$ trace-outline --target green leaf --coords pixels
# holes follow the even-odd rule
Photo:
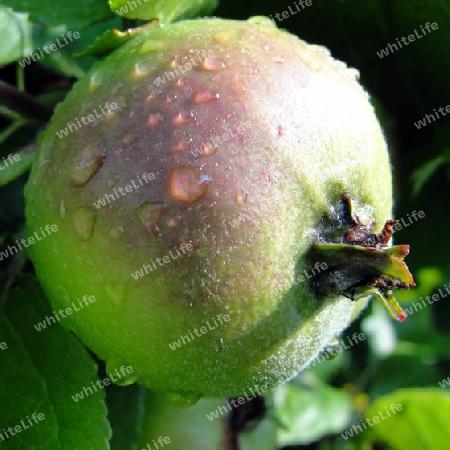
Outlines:
[[[36,25],[28,23],[28,15],[24,13],[14,13],[11,9],[0,6],[0,41],[2,44],[0,47],[0,65],[7,64],[17,60],[31,53],[35,49],[33,45],[36,41],[42,28]]]
[[[106,31],[94,41],[94,42],[81,52],[76,54],[75,56],[95,56],[100,57],[105,56],[136,36],[144,27],[139,28],[136,28],[123,32],[116,29],[111,29]]]
[[[385,313],[384,307],[378,302],[374,302],[372,308],[372,314],[367,316],[362,320],[361,325],[364,333],[369,336],[368,343],[373,354],[377,357],[386,357],[394,352],[397,342],[394,323]]]
[[[417,450],[446,449],[450,440],[450,432],[448,425],[450,418],[450,393],[439,389],[415,389],[401,389],[391,394],[377,399],[364,416],[370,419],[373,424],[369,429],[366,442],[383,442],[394,450],[412,449]],[[373,417],[379,417],[378,423],[374,424]]]
[[[394,253],[390,248],[378,250],[374,248],[369,248],[358,245],[322,243],[318,243],[314,245],[315,251],[320,252],[327,255],[329,263],[328,266],[332,268],[342,266],[342,261],[351,261],[355,266],[362,267],[368,271],[369,269],[380,275],[412,285],[413,281],[412,277],[407,267],[403,261],[392,254]],[[405,246],[395,246],[399,248]]]
[[[310,386],[301,386],[291,383],[280,386],[275,390],[275,409],[277,418],[282,426],[279,430],[278,437],[279,446],[311,443],[328,434],[340,432],[348,425],[351,416],[352,404],[350,396],[341,390],[318,382]]]
[[[399,345],[398,351],[387,358],[378,361],[369,393],[372,398],[406,387],[410,388],[415,387],[425,387],[436,383],[440,378],[440,372],[436,365],[430,364],[430,354],[423,357],[416,354],[415,344],[409,344],[410,350],[410,355],[405,355],[405,345]]]
[[[109,0],[110,7],[114,14],[130,19],[135,19],[148,20],[157,19],[162,23],[169,23],[181,19],[190,18],[202,15],[209,15],[218,6],[218,0]]]
[[[414,171],[412,175],[413,187],[413,194],[416,195],[420,192],[424,185],[441,166],[449,162],[450,162],[450,148],[446,148],[439,156],[430,160],[425,163],[420,167]]]
[[[20,176],[28,170],[29,170],[35,158],[35,153],[30,153],[28,150],[29,149],[19,152],[15,155],[12,155],[12,161],[14,162],[6,167],[4,160],[0,160],[0,187],[1,187],[12,181]],[[8,161],[8,157],[5,157],[5,160]],[[14,159],[16,157],[17,161]]]
[[[38,23],[45,26],[54,26],[65,25],[66,29],[73,32],[85,28],[90,25],[107,19],[111,17],[111,13],[107,6],[106,2],[97,0],[79,0],[75,2],[65,1],[43,0],[38,1],[32,0],[3,0],[1,4],[11,7],[14,11],[19,12],[28,13],[30,22]]]
[[[443,272],[439,269],[435,267],[424,267],[419,269],[415,275],[417,282],[417,286],[412,290],[402,290],[397,293],[397,296],[400,302],[405,303],[411,303],[418,300],[420,298],[432,293],[436,289],[442,286],[444,280],[443,277]]]
[[[143,398],[144,388],[137,384],[126,386],[126,387],[114,385],[106,386],[106,401],[108,409],[108,417],[111,423],[111,426],[114,431],[111,443],[111,450],[135,450],[135,443],[138,437],[138,432],[139,424],[143,414]]]
[[[21,432],[8,438],[6,446],[10,448],[50,450],[64,449],[79,450],[105,450],[109,448],[108,441],[112,433],[106,418],[106,409],[103,390],[98,389],[82,400],[75,401],[73,397],[85,388],[92,390],[97,380],[97,366],[80,342],[70,333],[57,324],[52,324],[38,332],[34,326],[52,314],[38,282],[29,276],[22,282],[20,287],[9,296],[3,309],[0,313],[0,343],[4,343],[8,347],[0,352],[0,364],[2,376],[0,387],[0,429],[24,425]],[[42,420],[32,420],[33,413],[44,415]]]

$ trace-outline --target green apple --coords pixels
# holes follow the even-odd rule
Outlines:
[[[395,287],[408,288],[401,260],[407,252],[407,247],[388,249],[385,221],[391,218],[392,198],[391,170],[386,143],[368,96],[358,82],[358,72],[331,57],[327,49],[308,44],[261,18],[239,21],[208,18],[146,27],[140,34],[95,65],[60,104],[40,141],[39,154],[26,189],[26,213],[30,236],[47,225],[57,225],[59,230],[29,247],[30,256],[55,311],[77,309],[60,320],[108,364],[108,371],[122,384],[136,381],[167,395],[172,401],[187,404],[203,396],[230,397],[277,385],[292,378],[350,323],[351,318],[364,306],[368,294],[376,294],[402,319],[390,292]],[[132,373],[119,377],[121,366],[132,367]],[[94,295],[95,302],[84,301]]]

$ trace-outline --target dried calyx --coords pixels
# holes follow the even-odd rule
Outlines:
[[[387,310],[392,318],[398,321],[406,320],[406,315],[392,293],[394,289],[401,289],[408,290],[410,286],[415,286],[414,280],[403,260],[409,253],[409,245],[399,245],[388,247],[389,242],[393,234],[393,226],[399,221],[395,220],[388,220],[380,233],[373,233],[376,221],[370,220],[368,224],[362,223],[359,217],[353,214],[351,196],[347,193],[342,196],[338,221],[339,225],[342,229],[342,234],[338,242],[325,242],[320,239],[312,247],[310,254],[312,260],[326,262],[328,269],[320,274],[312,283],[312,287],[318,296],[323,298],[342,295],[354,300],[372,295],[378,299]]]

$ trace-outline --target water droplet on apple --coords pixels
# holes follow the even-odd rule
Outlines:
[[[196,404],[200,400],[201,394],[178,391],[180,392],[175,392],[167,393],[166,396],[167,401],[173,405],[182,408],[187,408],[192,406]]]
[[[171,61],[169,64],[169,69],[174,69],[180,67],[183,63],[183,58],[179,55],[175,55],[175,56]]]
[[[178,218],[172,217],[173,218],[169,218],[166,222],[167,227],[172,228],[174,228],[178,226],[180,222]]]
[[[221,32],[214,34],[214,39],[219,45],[224,46],[231,46],[236,43],[238,38],[235,33],[229,32],[223,31],[225,32]]]
[[[174,84],[174,86],[180,88],[185,86],[186,84],[186,79],[184,78],[179,78]]]
[[[157,51],[163,48],[164,48],[165,43],[161,40],[156,40],[146,39],[142,45],[140,49],[140,53],[145,54],[151,52]]]
[[[119,361],[115,360],[110,360],[106,365],[106,374],[109,379],[115,384],[119,386],[127,386],[132,384],[137,381],[137,376],[132,366],[128,366]]]
[[[214,147],[212,144],[208,143],[207,143],[203,145],[203,154],[207,156],[211,156],[216,154],[218,150],[218,146]]]
[[[221,70],[225,68],[225,64],[224,62],[211,57],[206,57],[202,62],[201,66],[200,66],[202,70],[209,71],[217,71]]]
[[[119,240],[122,239],[125,233],[123,226],[114,226],[110,228],[110,233],[111,237],[112,237]]]
[[[211,91],[207,89],[203,89],[198,91],[197,91],[195,95],[194,100],[196,103],[206,103],[211,102],[218,99],[219,98],[219,94],[211,92]]]
[[[271,59],[277,64],[283,64],[285,62],[285,58],[284,57],[276,56],[275,56]]]
[[[157,237],[161,236],[161,233],[159,225],[162,216],[168,212],[169,208],[166,204],[158,202],[146,202],[140,206],[136,209],[136,213],[141,223],[149,234]]]
[[[136,134],[129,132],[127,132],[122,138],[122,144],[127,147],[129,146],[138,140],[139,138]]]
[[[172,122],[174,125],[179,126],[186,125],[191,123],[195,121],[194,112],[191,110],[183,109],[178,112],[178,114],[173,117]]]
[[[243,189],[239,188],[238,187],[236,195],[236,199],[237,203],[241,204],[245,204],[247,201],[247,197],[248,195]]]
[[[92,74],[90,78],[90,84],[89,86],[91,91],[93,91],[97,89],[101,86],[102,82],[102,78],[100,74],[101,73],[96,72]]]
[[[178,98],[178,96],[174,94],[170,94],[172,95],[167,95],[165,99],[164,100],[164,104],[170,104],[177,100]]]
[[[319,61],[312,56],[311,55],[308,49],[305,49],[305,51],[301,50],[298,51],[298,53],[303,62],[307,67],[316,72],[318,72],[322,70],[321,63],[320,65]]]
[[[64,199],[61,199],[60,206],[59,210],[61,219],[64,220],[65,220],[66,216],[66,208]]]
[[[172,151],[176,152],[180,152],[188,149],[191,145],[192,140],[190,138],[186,137],[182,137],[173,147],[172,145]]]
[[[77,187],[81,187],[85,185],[98,171],[102,167],[106,152],[105,146],[102,144],[88,144],[80,153],[76,159],[75,163],[75,167],[72,173],[72,182]]]
[[[85,241],[89,241],[92,237],[96,220],[97,213],[91,209],[86,207],[79,207],[75,212],[73,218],[73,226],[76,233],[80,238]]]
[[[148,124],[151,126],[156,126],[162,123],[164,118],[163,113],[158,111],[151,113],[148,117]]]
[[[146,97],[144,101],[144,103],[149,103],[153,101],[157,96],[157,94],[153,89]]]
[[[207,176],[201,173],[199,168],[190,166],[180,166],[172,169],[170,176],[170,190],[174,199],[188,203],[194,203],[201,199],[205,194],[211,179]]]
[[[124,86],[124,83],[120,82],[119,82],[114,85],[115,86],[111,89],[111,93],[114,95],[121,91]]]
[[[155,67],[151,62],[145,61],[137,61],[139,62],[135,63],[134,70],[134,76],[137,78],[141,78],[149,75],[154,71]]]

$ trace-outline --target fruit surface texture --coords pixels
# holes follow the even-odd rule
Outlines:
[[[385,140],[365,90],[358,84],[356,71],[333,59],[326,49],[306,43],[260,18],[247,21],[200,19],[165,25],[151,25],[95,66],[59,105],[40,141],[39,156],[26,189],[26,211],[30,235],[46,225],[57,224],[58,232],[29,247],[30,256],[55,312],[93,294],[97,300],[60,321],[106,362],[110,372],[124,365],[133,367],[132,376],[122,382],[136,381],[186,403],[200,396],[238,396],[264,386],[270,388],[295,376],[347,325],[362,303],[342,296],[319,299],[312,288],[315,261],[306,257],[313,244],[324,235],[333,239],[333,220],[337,218],[343,193],[353,198],[353,212],[362,218],[374,218],[377,232],[391,216],[391,172]]]

